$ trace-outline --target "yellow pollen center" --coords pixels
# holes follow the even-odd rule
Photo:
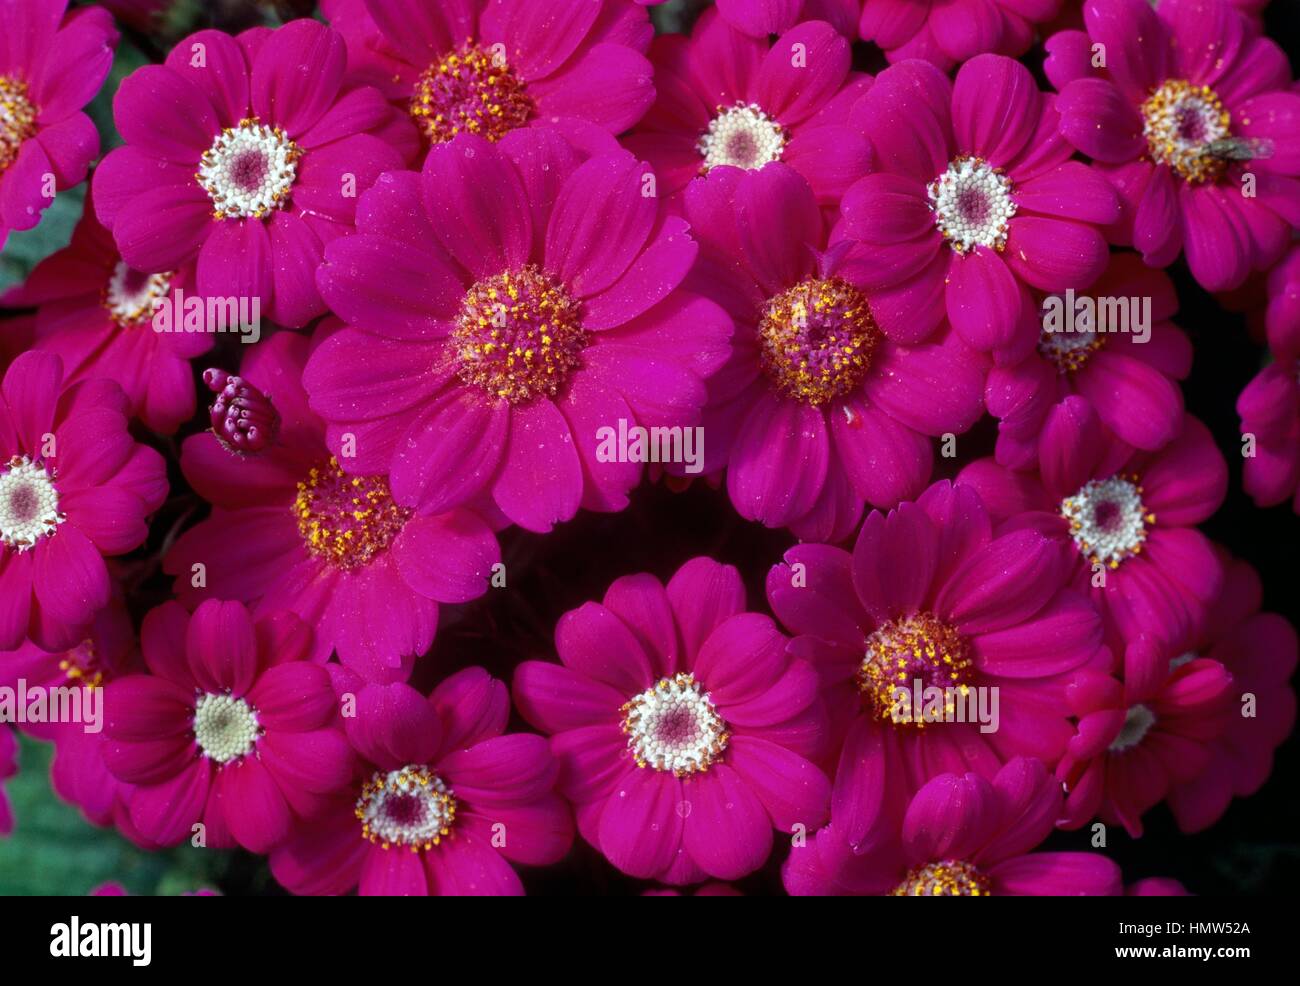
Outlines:
[[[28,98],[28,87],[26,83],[12,76],[0,75],[0,176],[4,173],[17,158],[24,141],[35,135],[37,110]]]
[[[880,721],[921,729],[926,727],[924,708],[913,708],[915,689],[937,688],[943,691],[945,720],[955,716],[958,695],[964,700],[969,693],[973,664],[966,641],[956,629],[927,612],[885,622],[867,637],[864,658],[856,674],[856,681],[869,711]]]
[[[1196,86],[1185,80],[1170,80],[1160,85],[1141,106],[1144,133],[1151,158],[1158,164],[1165,164],[1191,184],[1216,180],[1224,173],[1234,145],[1230,131],[1231,117],[1216,93],[1206,85]]]
[[[890,892],[891,896],[991,896],[991,881],[972,864],[964,861],[947,860],[928,864],[911,870],[900,884]]]
[[[522,80],[507,63],[504,44],[496,44],[486,50],[469,40],[427,68],[415,84],[408,111],[432,144],[448,142],[461,133],[476,134],[494,143],[507,133],[524,125],[535,108]]]
[[[816,406],[853,392],[866,376],[881,336],[864,293],[840,278],[806,280],[770,299],[764,307],[758,327],[761,367],[780,393]]]
[[[365,565],[389,546],[400,532],[412,511],[393,502],[386,477],[380,476],[353,476],[344,473],[332,456],[328,463],[312,468],[305,479],[299,483],[294,509],[299,532],[309,552],[344,570],[351,570]]]
[[[451,336],[451,345],[459,360],[459,377],[467,384],[480,387],[491,396],[519,405],[540,396],[555,398],[572,370],[579,366],[587,338],[580,319],[579,305],[562,287],[532,264],[518,271],[499,274],[475,283],[467,292]]]
[[[92,689],[102,684],[105,676],[103,671],[99,668],[93,641],[88,638],[75,647],[65,652],[58,665],[69,683]]]

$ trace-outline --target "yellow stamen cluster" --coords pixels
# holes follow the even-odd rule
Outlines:
[[[565,289],[532,264],[514,272],[505,272],[475,283],[467,292],[451,336],[451,344],[460,361],[459,377],[467,384],[480,387],[490,395],[519,405],[539,396],[554,398],[572,370],[579,366],[581,353],[588,339],[581,323],[579,303],[571,298]]]
[[[485,49],[469,40],[427,68],[416,83],[409,107],[410,115],[433,144],[450,141],[460,133],[475,134],[495,142],[507,133],[524,125],[534,111],[534,105],[518,75],[507,65],[502,48]]]
[[[945,690],[945,719],[955,714],[957,694],[968,696],[972,662],[966,641],[956,629],[929,613],[921,613],[883,623],[867,637],[865,655],[855,677],[869,710],[879,721],[924,728],[923,711],[900,702],[896,691],[900,689],[912,696],[915,681],[921,680],[922,689],[932,687]]]
[[[1231,117],[1216,93],[1207,85],[1197,86],[1181,79],[1166,81],[1141,105],[1141,113],[1150,156],[1156,163],[1165,164],[1191,184],[1217,180],[1224,172],[1227,163],[1223,156],[1212,153],[1210,145],[1229,137]]]
[[[972,864],[964,861],[947,860],[928,864],[911,870],[900,884],[890,892],[892,896],[991,896],[991,881]]]
[[[770,299],[764,308],[758,325],[761,367],[780,393],[817,407],[856,389],[870,368],[881,335],[864,294],[841,278],[808,279]]]
[[[309,552],[346,571],[366,565],[378,554],[387,548],[400,532],[412,511],[393,502],[387,479],[382,476],[353,476],[344,473],[332,456],[328,463],[312,468],[305,479],[298,483],[298,492],[293,508],[300,534]]]
[[[1057,366],[1059,374],[1064,375],[1076,372],[1086,365],[1093,355],[1104,347],[1106,336],[1095,332],[1049,332],[1044,330],[1041,334],[1038,346],[1039,354]]]
[[[65,652],[58,665],[60,670],[64,673],[66,680],[74,684],[92,689],[102,684],[104,679],[104,672],[97,667],[95,644],[88,638],[77,646]]]
[[[362,837],[386,850],[396,846],[404,846],[414,853],[431,850],[448,837],[457,812],[457,800],[441,779],[424,766],[410,765],[386,773],[376,772],[363,786],[353,812],[362,825]]]
[[[35,135],[38,112],[28,98],[28,87],[25,82],[12,76],[0,75],[0,174],[4,173],[17,158],[23,142]]]

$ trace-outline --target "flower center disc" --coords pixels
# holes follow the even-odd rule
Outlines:
[[[389,545],[400,532],[412,511],[393,502],[386,477],[380,476],[353,476],[344,473],[332,456],[328,463],[312,468],[305,480],[299,482],[294,508],[299,532],[310,553],[343,570],[350,570],[366,565]]]
[[[1093,564],[1102,563],[1114,569],[1126,558],[1140,553],[1149,525],[1155,522],[1155,515],[1146,511],[1141,498],[1142,489],[1137,483],[1136,478],[1117,475],[1105,480],[1091,480],[1075,494],[1062,500],[1061,515],[1070,523],[1071,535],[1080,552]]]
[[[930,863],[910,871],[905,878],[890,894],[895,896],[991,896],[991,884],[988,878],[972,864],[964,861],[947,860],[942,862]]]
[[[156,302],[169,294],[173,272],[147,274],[133,270],[122,261],[118,261],[104,291],[103,303],[115,323],[122,328],[136,327],[151,319],[154,313]]]
[[[864,294],[840,278],[806,280],[767,301],[758,326],[763,370],[781,393],[818,406],[853,391],[865,378],[881,335]]]
[[[65,652],[59,662],[59,668],[64,674],[67,681],[74,685],[93,689],[103,683],[105,674],[96,655],[96,650],[93,640],[88,638],[81,643]]]
[[[261,732],[255,710],[243,699],[226,694],[204,693],[199,698],[195,706],[194,727],[195,740],[204,755],[220,764],[225,764],[250,753]]]
[[[1155,162],[1167,165],[1188,182],[1198,183],[1217,179],[1226,169],[1226,158],[1210,153],[1210,144],[1230,138],[1230,115],[1215,92],[1207,86],[1195,86],[1184,80],[1169,80],[1162,84],[1142,105],[1143,128],[1151,157]]]
[[[924,728],[923,709],[912,708],[913,683],[920,680],[922,690],[933,687],[944,690],[944,713],[949,718],[956,710],[956,695],[968,695],[972,664],[967,643],[957,630],[927,612],[883,623],[867,637],[864,658],[856,675],[856,682],[869,708],[879,721]],[[906,703],[900,701],[899,688],[909,695]]]
[[[428,67],[416,82],[408,111],[432,144],[447,142],[462,132],[475,134],[494,142],[512,130],[522,127],[534,112],[535,106],[522,81],[506,62],[504,44],[485,49],[468,40],[459,48]]]
[[[212,200],[215,218],[262,218],[285,204],[296,180],[298,162],[304,153],[280,128],[266,126],[250,118],[242,121],[235,128],[226,128],[202,156],[196,178]]]
[[[506,272],[477,282],[468,290],[451,336],[451,344],[460,361],[459,378],[513,404],[524,403],[540,395],[555,398],[571,371],[577,367],[588,338],[579,318],[579,306],[562,287],[532,264],[516,272]]]
[[[979,245],[1001,251],[1005,247],[1009,222],[1018,208],[1012,198],[1012,185],[1009,178],[981,158],[962,156],[950,162],[946,171],[927,186],[929,201],[936,225],[953,250],[962,254]]]
[[[34,462],[26,455],[12,457],[0,471],[0,543],[21,553],[33,548],[39,539],[55,534],[57,527],[67,518],[59,511],[59,497],[52,477],[43,464]]]
[[[701,172],[706,173],[715,167],[727,165],[750,170],[758,169],[769,163],[780,159],[786,142],[783,128],[756,104],[738,102],[729,108],[718,107],[718,112],[697,144],[697,150],[703,159]]]
[[[0,176],[17,158],[24,141],[35,135],[37,111],[28,98],[28,88],[26,83],[11,76],[0,76]]]
[[[1056,366],[1059,374],[1064,375],[1080,370],[1105,343],[1105,336],[1090,329],[1071,331],[1049,331],[1045,329],[1041,332],[1037,350],[1041,356]]]
[[[406,846],[413,852],[432,849],[448,835],[457,810],[457,802],[442,780],[424,766],[409,765],[386,773],[376,772],[363,786],[355,807],[355,815],[362,824],[362,834],[364,838],[387,849],[394,845]]]
[[[660,771],[670,771],[680,777],[703,771],[720,759],[730,740],[727,726],[692,674],[680,673],[671,678],[663,678],[656,685],[634,697],[623,706],[622,730],[628,737],[628,747],[639,767],[649,766]]]

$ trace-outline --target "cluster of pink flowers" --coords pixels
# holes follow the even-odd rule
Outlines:
[[[164,36],[157,3],[0,0],[0,240],[35,226],[54,197],[86,181],[84,212],[71,239],[0,300],[0,689],[100,691],[103,731],[72,722],[17,723],[55,748],[55,793],[145,850],[186,844],[262,854],[275,880],[294,894],[522,894],[529,868],[559,864],[579,839],[647,892],[717,894],[766,867],[791,895],[1124,894],[1121,870],[1103,851],[1043,851],[1047,837],[1102,822],[1137,838],[1157,804],[1193,833],[1263,786],[1295,719],[1296,631],[1262,606],[1259,576],[1197,528],[1223,506],[1238,453],[1241,487],[1261,508],[1300,498],[1300,88],[1248,0],[911,0],[727,0],[696,4],[688,33],[656,33],[649,4],[635,0],[323,0],[320,19],[170,38],[112,93],[116,145],[105,149],[85,109],[110,73],[118,29]],[[514,593],[529,552],[583,512],[635,514],[645,485],[716,497],[751,525],[786,532],[788,550],[749,570],[694,551],[651,574],[628,542],[624,571],[591,571],[574,608],[539,606],[551,652],[478,637],[506,676],[440,659],[439,622],[476,620],[493,594]],[[1253,300],[1271,358],[1239,396],[1242,445],[1225,447],[1183,404],[1194,355],[1168,267],[1195,290]],[[0,783],[16,770],[15,732],[0,720]],[[1152,879],[1129,893],[1182,893],[1176,880]],[[19,826],[0,787],[0,837]]]

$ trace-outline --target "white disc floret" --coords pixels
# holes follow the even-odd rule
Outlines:
[[[698,142],[697,149],[703,160],[702,170],[706,172],[715,167],[724,165],[753,170],[780,159],[786,142],[786,136],[780,124],[769,116],[756,104],[738,102],[729,108],[718,107],[717,113]]]
[[[1114,569],[1126,558],[1140,553],[1147,534],[1147,527],[1155,521],[1155,515],[1147,511],[1142,501],[1142,488],[1134,477],[1117,475],[1105,480],[1090,480],[1075,494],[1062,500],[1060,508],[1061,514],[1070,524],[1070,533],[1080,552],[1094,564],[1100,563]]]
[[[965,156],[951,160],[945,172],[927,185],[929,203],[937,228],[955,251],[962,253],[979,246],[1000,250],[1005,247],[1009,223],[1017,208],[1012,196],[1012,184],[1008,177],[981,158]]]
[[[195,706],[194,725],[195,740],[204,756],[222,765],[249,754],[261,733],[256,711],[244,699],[225,693],[206,692],[199,696]]]
[[[280,128],[262,124],[253,119],[245,119],[235,127],[225,129],[202,156],[196,178],[212,200],[215,218],[261,218],[284,205],[296,181],[298,164],[303,152]]]
[[[656,685],[635,696],[623,706],[624,717],[622,728],[628,739],[628,747],[638,765],[683,776],[705,770],[721,757],[729,742],[727,726],[716,710],[708,694],[704,693],[692,674],[680,673],[673,677],[661,679]]]
[[[20,553],[32,549],[41,538],[54,534],[57,528],[66,518],[59,508],[59,496],[52,476],[43,463],[34,461],[26,455],[13,457],[0,468],[0,543]]]

